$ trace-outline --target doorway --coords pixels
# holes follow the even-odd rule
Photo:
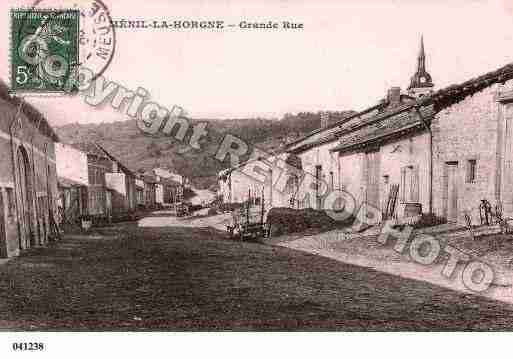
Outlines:
[[[458,162],[446,162],[446,202],[445,206],[446,210],[446,217],[448,222],[457,222],[458,218]]]
[[[32,183],[30,175],[30,169],[28,155],[24,147],[20,146],[17,152],[18,181],[19,207],[20,212],[19,215],[19,241],[20,249],[24,249],[28,248],[33,244],[32,213],[33,208],[32,195]]]
[[[379,149],[374,151],[365,153],[365,161],[364,168],[366,176],[365,177],[366,188],[365,195],[365,200],[367,204],[372,206],[375,208],[381,208],[380,203],[380,195],[379,190],[380,186],[379,182],[380,176],[380,154]]]

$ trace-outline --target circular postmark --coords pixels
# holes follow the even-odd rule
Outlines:
[[[85,67],[94,73],[93,81],[97,77],[103,74],[112,61],[114,55],[116,43],[116,36],[109,9],[102,0],[37,0],[34,4],[34,8],[69,9],[78,10],[80,14],[79,55],[79,65]]]
[[[12,58],[12,73],[11,80],[14,90],[41,90],[41,92],[75,92],[76,86],[70,86],[82,67],[92,74],[92,80],[103,74],[110,64],[114,56],[116,44],[116,36],[109,9],[102,0],[36,0],[31,7],[20,10],[13,10],[14,16],[21,16],[16,22],[16,28],[12,30],[13,41]]]

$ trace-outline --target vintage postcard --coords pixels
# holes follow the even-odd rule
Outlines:
[[[9,357],[25,351],[53,354],[57,344],[44,335],[51,332],[136,332],[132,346],[149,332],[160,333],[164,344],[170,332],[302,332],[300,343],[308,343],[314,332],[339,332],[362,332],[359,347],[381,355],[380,346],[368,346],[369,332],[509,332],[513,330],[513,1],[291,0],[193,1],[136,0],[3,0],[0,39],[0,303],[0,331],[15,335],[0,340]],[[257,341],[240,348],[270,349]]]

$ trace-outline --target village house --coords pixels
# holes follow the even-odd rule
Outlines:
[[[88,183],[86,199],[86,214],[98,218],[108,218],[112,213],[112,193],[107,189],[105,177],[107,173],[112,171],[112,162],[103,150],[96,144],[92,142],[85,142],[81,143],[75,143],[71,145],[76,149],[85,154],[87,159],[87,165]]]
[[[56,164],[54,144],[59,139],[45,118],[33,107],[16,98],[11,98],[7,93],[0,95],[0,150],[2,154],[0,158],[0,257],[10,257],[18,255],[22,250],[35,246],[44,245],[49,239],[57,210],[57,183]]]
[[[327,183],[329,188],[346,191],[354,198],[357,209],[363,202],[379,209],[386,215],[393,185],[397,188],[397,205],[392,216],[405,217],[418,213],[432,213],[451,222],[465,222],[465,214],[469,215],[474,223],[479,222],[479,205],[481,200],[486,199],[496,208],[501,208],[506,216],[513,216],[513,178],[511,166],[513,155],[511,122],[513,118],[513,64],[508,65],[460,84],[435,91],[431,76],[426,69],[424,45],[422,40],[417,63],[417,69],[412,77],[407,93],[403,94],[399,88],[391,88],[385,100],[351,117],[342,120],[329,127],[310,134],[288,146],[287,151],[297,154],[301,158],[303,170]],[[315,186],[307,191],[297,194],[299,199],[311,199],[305,206],[323,209],[323,194],[316,193]]]
[[[248,201],[258,204],[263,200],[266,208],[277,207],[290,207],[299,208],[299,204],[295,198],[298,188],[300,175],[295,173],[288,173],[289,166],[300,171],[301,169],[301,164],[298,157],[291,153],[286,153],[282,153],[263,158],[250,159],[236,167],[229,168],[219,172],[218,177],[219,196],[224,203],[242,203]],[[280,176],[286,177],[286,183],[282,186],[276,185]]]
[[[161,167],[157,167],[152,169],[151,173],[156,177],[158,182],[156,190],[157,194],[157,202],[164,206],[165,205],[170,205],[176,202],[183,200],[184,191],[188,186],[188,179],[181,175],[173,172],[168,169]]]
[[[143,173],[141,176],[143,180],[144,184],[143,197],[144,195],[144,204],[145,208],[149,209],[153,209],[157,207],[156,194],[156,190],[158,182],[156,176],[149,173]]]
[[[89,185],[88,165],[87,154],[69,145],[55,142],[56,164],[58,179],[60,215],[60,222],[64,224],[75,224],[81,216],[88,214],[88,194],[87,190]]]
[[[136,174],[110,153],[105,150],[102,146],[97,145],[111,161],[111,171],[105,174],[105,179],[106,187],[111,191],[112,209],[112,214],[115,215],[122,214],[128,212],[135,211],[137,206]]]
[[[81,212],[97,218],[108,218],[135,210],[137,205],[136,184],[135,173],[130,170],[125,166],[111,154],[98,144],[93,142],[87,142],[83,143],[75,143],[70,145],[86,155],[87,163],[87,172],[88,182],[86,194],[84,200],[86,209]]]

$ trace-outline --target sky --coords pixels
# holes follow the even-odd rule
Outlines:
[[[153,0],[104,0],[114,19],[139,20],[223,20],[227,23],[277,21],[290,21],[304,24],[303,30],[248,30],[233,28],[217,31],[193,30],[117,29],[116,53],[104,75],[108,80],[117,82],[132,90],[143,87],[149,91],[151,100],[170,108],[174,105],[182,106],[190,116],[199,118],[279,117],[288,112],[328,110],[362,110],[384,97],[388,88],[398,86],[405,90],[415,69],[421,33],[424,37],[428,69],[437,89],[464,81],[502,66],[513,61],[513,0],[482,1],[478,0],[431,0],[295,1],[245,0],[240,1],[202,0],[175,1]],[[96,109],[86,104],[80,96],[70,98],[41,97],[26,99],[38,107],[54,126],[70,123],[97,123],[124,120],[123,115],[109,108]],[[30,6],[31,0],[2,0],[2,25],[0,34],[0,78],[9,80],[9,7]]]

